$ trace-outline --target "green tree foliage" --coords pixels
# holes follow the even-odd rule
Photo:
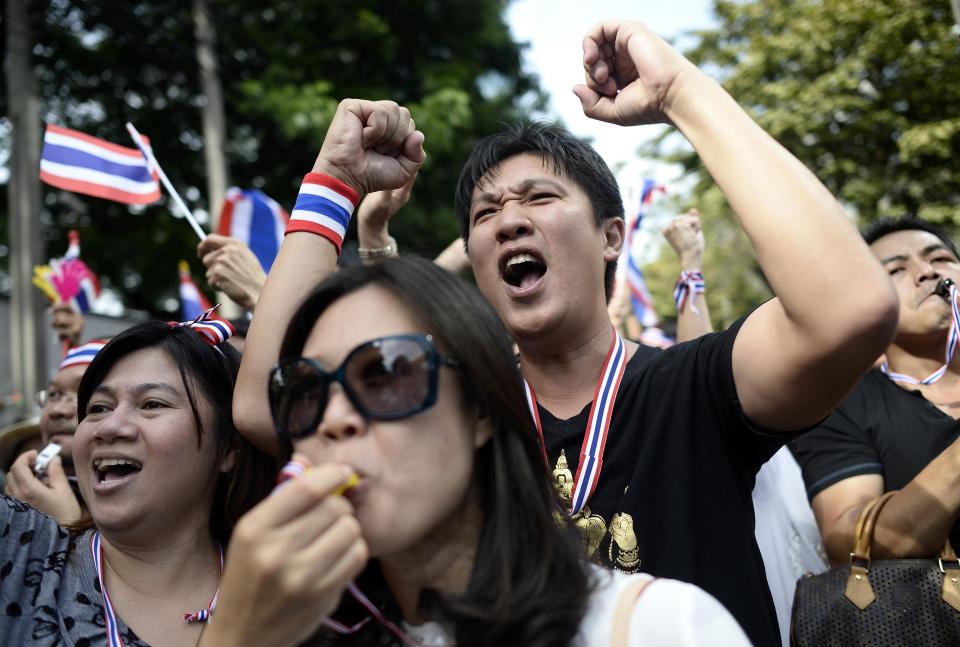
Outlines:
[[[232,185],[260,188],[290,210],[302,175],[310,169],[338,100],[347,97],[394,100],[409,107],[427,138],[428,161],[408,206],[391,227],[406,252],[436,253],[458,234],[452,211],[452,194],[459,168],[476,139],[494,130],[499,122],[515,120],[544,103],[535,77],[521,71],[521,45],[513,41],[504,20],[505,0],[378,2],[370,0],[281,0],[266,4],[249,0],[211,0],[210,9],[217,32],[217,48],[226,104],[229,171]],[[33,1],[36,69],[46,120],[130,146],[123,125],[128,119],[150,138],[160,162],[191,208],[206,208],[199,87],[190,4],[181,0],[55,0],[47,5]],[[169,215],[165,202],[139,210],[93,198],[65,199],[62,193],[45,186],[45,211],[41,216],[48,254],[57,256],[65,250],[66,229],[78,227],[84,240],[84,259],[123,295],[128,306],[160,313],[177,289],[176,259],[190,258],[195,276],[202,277],[202,268],[194,256],[196,240],[186,223]],[[5,196],[0,195],[0,244],[6,237]]]
[[[912,213],[955,229],[960,221],[960,99],[960,30],[954,27],[949,0],[753,0],[745,2],[716,1],[717,28],[698,33],[699,42],[687,55],[721,80],[726,89],[745,107],[763,128],[808,166],[862,224],[885,215]],[[706,215],[708,303],[736,304],[731,313],[718,312],[717,323],[725,324],[764,297],[755,260],[741,234],[733,233],[728,205],[715,199],[716,191],[697,157],[688,150],[668,153],[671,140],[665,137],[655,147],[699,177],[693,202]],[[667,311],[672,310],[665,288],[676,274],[668,272],[669,252],[647,273],[665,278],[662,284],[651,279],[651,288]],[[744,289],[745,293],[717,294],[728,289]]]

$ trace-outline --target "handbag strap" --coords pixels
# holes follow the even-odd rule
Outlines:
[[[942,550],[941,549],[940,557],[945,560],[957,561],[958,558],[956,554],[948,537]]]
[[[960,612],[960,563],[948,537],[938,559],[939,568],[943,574],[943,584],[941,596],[943,600],[955,610]]]
[[[873,535],[880,512],[896,491],[890,491],[870,501],[861,512],[856,525],[852,558],[869,562],[870,558]]]
[[[629,638],[630,621],[632,616],[632,611],[640,597],[647,587],[658,578],[649,579],[636,579],[625,587],[620,593],[612,622],[611,647],[627,647]]]
[[[875,601],[876,596],[869,581],[870,556],[872,542],[877,520],[883,507],[896,492],[891,491],[871,501],[865,506],[858,519],[855,531],[854,548],[850,561],[850,570],[845,591],[845,597],[860,609],[864,609]],[[938,561],[939,569],[943,574],[943,580],[941,596],[942,600],[960,613],[960,563],[948,537],[940,552]]]
[[[854,544],[850,559],[849,573],[844,593],[845,597],[853,604],[862,610],[871,605],[875,600],[876,596],[868,577],[872,539],[877,519],[883,507],[896,491],[891,491],[868,502],[860,513],[855,529]]]

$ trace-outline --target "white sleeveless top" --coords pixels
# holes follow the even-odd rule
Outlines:
[[[749,647],[751,644],[743,631],[727,610],[715,599],[697,586],[668,579],[658,579],[646,586],[634,608],[630,623],[630,635],[627,644],[633,647],[701,647],[705,645],[720,647]],[[579,647],[607,647],[611,645],[614,615],[620,595],[627,586],[637,580],[650,580],[651,576],[644,574],[626,574],[594,567],[598,580],[576,638],[573,643]],[[455,647],[451,628],[436,622],[428,622],[418,626],[404,625],[404,630],[427,647]]]

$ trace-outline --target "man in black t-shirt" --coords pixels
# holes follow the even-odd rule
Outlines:
[[[886,491],[898,490],[883,509],[876,526],[872,558],[928,557],[939,553],[949,533],[953,546],[960,546],[960,421],[960,358],[945,356],[953,313],[947,298],[935,292],[943,278],[960,284],[960,261],[954,243],[938,228],[917,218],[879,220],[863,233],[868,244],[892,278],[900,299],[900,316],[896,337],[886,351],[884,368],[871,371],[821,427],[796,441],[795,449],[802,466],[808,494],[830,559],[835,563],[847,563],[853,543],[854,525],[865,504]]]
[[[724,192],[755,247],[763,269],[779,296],[727,330],[660,352],[617,340],[605,308],[624,235],[623,208],[615,178],[595,150],[561,129],[539,123],[482,139],[466,163],[457,188],[456,208],[478,286],[501,316],[518,346],[532,410],[542,430],[550,470],[591,555],[613,568],[682,579],[700,585],[727,606],[756,645],[779,645],[779,632],[753,531],[752,487],[757,470],[792,434],[822,420],[883,350],[894,330],[896,303],[891,286],[832,196],[798,161],[760,130],[722,89],[640,23],[598,24],[583,41],[586,84],[574,88],[587,116],[625,126],[653,123],[672,123],[686,136]],[[603,433],[611,399],[614,407],[607,435]],[[621,357],[627,363],[617,386]]]

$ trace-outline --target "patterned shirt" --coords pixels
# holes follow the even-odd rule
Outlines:
[[[103,610],[103,600],[90,549],[91,531],[73,537],[54,520],[16,499],[0,495],[0,599],[0,645],[21,645],[81,647],[106,644],[107,640]],[[141,640],[118,618],[120,634],[126,647],[150,647]]]

